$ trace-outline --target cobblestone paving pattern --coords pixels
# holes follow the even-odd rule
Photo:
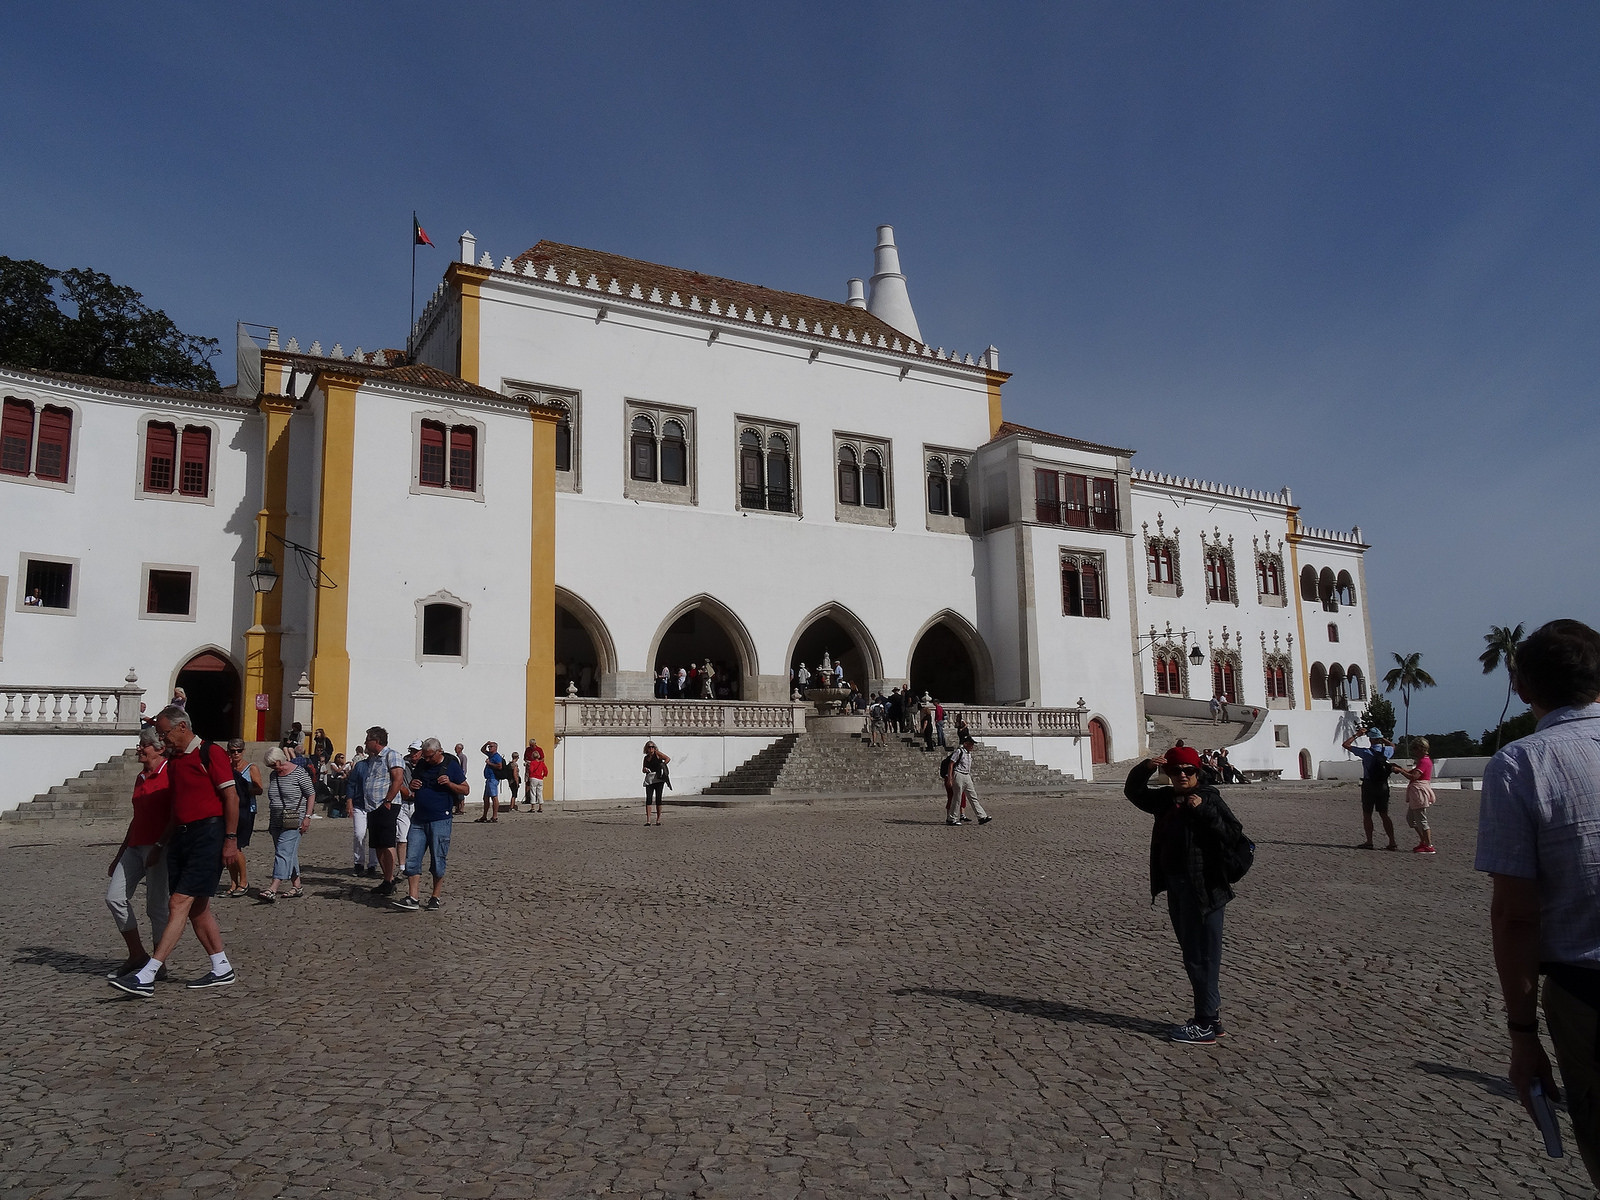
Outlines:
[[[317,821],[302,850],[308,895],[293,902],[217,901],[239,984],[201,993],[163,984],[151,1002],[117,996],[102,979],[122,950],[100,897],[120,825],[0,834],[6,909],[0,994],[0,1190],[8,1197],[580,1196],[714,1197],[1011,1196],[1120,1197],[1590,1197],[1577,1160],[1551,1161],[1503,1082],[1503,1035],[1485,924],[1489,883],[1471,871],[1476,795],[1444,792],[1436,813],[1437,858],[1352,850],[1360,823],[1354,788],[1233,788],[1229,798],[1259,844],[1258,863],[1229,910],[1223,988],[1230,1038],[1212,1050],[1162,1041],[1167,1022],[1187,1016],[1186,985],[1164,911],[1145,895],[1148,822],[1111,788],[1082,785],[1070,795],[994,798],[992,825],[946,829],[935,798],[669,812],[658,830],[633,809],[502,818],[498,831],[457,822],[445,911],[406,913],[371,900],[348,874],[347,822]],[[175,978],[201,974],[207,964],[190,935],[173,962]],[[250,850],[254,878],[271,860],[261,836]]]

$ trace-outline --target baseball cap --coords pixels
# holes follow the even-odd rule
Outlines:
[[[413,740],[407,747],[408,751],[418,751],[422,750],[423,744],[421,740]]]
[[[1382,735],[1381,730],[1375,727],[1367,729],[1367,735],[1369,739],[1374,738],[1380,738]]]
[[[1197,768],[1201,765],[1199,753],[1193,748],[1186,746],[1178,746],[1168,751],[1164,757],[1167,766],[1183,765]]]

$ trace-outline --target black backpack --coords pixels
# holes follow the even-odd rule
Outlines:
[[[1253,865],[1256,845],[1245,833],[1240,822],[1232,815],[1231,810],[1225,810],[1223,816],[1224,833],[1219,848],[1219,859],[1224,876],[1229,884],[1237,883],[1247,874]]]
[[[953,753],[945,755],[939,766],[939,777],[948,783],[953,769]]]

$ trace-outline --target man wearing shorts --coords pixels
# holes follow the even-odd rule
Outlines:
[[[394,893],[397,860],[398,826],[402,804],[401,795],[406,776],[405,765],[399,753],[388,745],[388,735],[383,727],[371,727],[366,732],[365,746],[367,757],[353,769],[359,774],[361,788],[358,799],[352,807],[353,823],[360,822],[355,837],[358,871],[362,869],[360,833],[365,832],[370,853],[375,853],[383,875],[383,882],[370,889],[378,896],[388,896]]]
[[[433,880],[431,896],[425,907],[435,912],[443,906],[441,898],[456,799],[471,791],[460,762],[444,752],[438,738],[428,738],[423,742],[417,765],[413,769],[412,784],[416,808],[408,836],[405,872],[409,894],[393,902],[396,907],[410,911],[423,907],[419,900],[419,880],[424,852],[428,852]]]
[[[1353,735],[1342,743],[1342,747],[1362,760],[1361,799],[1365,840],[1358,848],[1370,850],[1374,848],[1374,830],[1373,815],[1375,810],[1380,817],[1388,839],[1386,850],[1393,851],[1397,849],[1394,826],[1388,813],[1390,761],[1394,747],[1376,727],[1367,731],[1369,749],[1352,745],[1360,734]]]
[[[222,747],[205,743],[193,730],[188,715],[182,707],[168,706],[156,717],[155,729],[167,746],[172,807],[171,821],[163,839],[170,892],[169,918],[149,961],[138,971],[110,980],[111,987],[145,999],[153,996],[155,978],[174,950],[188,923],[211,958],[210,971],[186,985],[193,990],[234,984],[236,975],[228,959],[210,903],[225,865],[237,861],[238,799],[231,765]]]

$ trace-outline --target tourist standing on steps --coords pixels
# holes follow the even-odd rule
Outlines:
[[[642,767],[645,794],[646,824],[659,826],[661,819],[662,789],[670,783],[668,765],[672,759],[660,750],[653,741],[646,741]],[[655,821],[651,822],[651,811],[652,795],[655,803]]]
[[[1125,782],[1125,795],[1136,807],[1155,817],[1150,844],[1149,871],[1152,900],[1163,891],[1167,892],[1169,916],[1193,991],[1193,1019],[1169,1032],[1170,1041],[1185,1044],[1210,1045],[1225,1034],[1220,1017],[1220,975],[1225,905],[1235,897],[1222,866],[1222,849],[1228,822],[1238,823],[1214,787],[1201,784],[1199,755],[1190,747],[1175,747],[1162,757],[1146,759],[1134,766]],[[1166,771],[1172,785],[1153,789],[1146,786],[1158,768]]]
[[[190,924],[210,957],[210,971],[186,985],[191,989],[231,985],[236,979],[210,904],[224,866],[236,859],[238,804],[232,771],[222,747],[207,745],[193,730],[186,711],[170,705],[158,714],[154,726],[169,751],[168,768],[172,800],[171,820],[164,841],[170,895],[169,918],[151,957],[140,970],[109,981],[119,990],[141,997],[153,997],[155,979],[182,937],[185,926]]]
[[[134,784],[132,797],[133,817],[107,872],[110,880],[105,899],[127,947],[127,959],[106,977],[113,980],[140,970],[149,959],[140,936],[138,922],[133,910],[133,896],[142,878],[146,887],[146,912],[151,924],[152,947],[160,937],[168,920],[169,899],[162,843],[170,821],[171,798],[166,759],[154,730],[142,730],[137,754],[142,768]]]
[[[1381,731],[1371,727],[1367,732],[1369,747],[1363,748],[1352,745],[1360,734],[1353,735],[1342,743],[1342,748],[1356,756],[1362,761],[1361,800],[1365,841],[1356,848],[1372,850],[1374,832],[1373,813],[1377,811],[1388,839],[1385,849],[1392,852],[1398,849],[1393,824],[1388,812],[1390,763],[1393,753],[1393,743],[1382,737]]]
[[[947,825],[963,825],[961,810],[969,803],[980,825],[986,824],[992,819],[981,806],[975,788],[972,771],[972,758],[975,742],[968,736],[952,755],[950,776],[952,781],[946,807]]]
[[[424,851],[428,854],[433,888],[425,908],[435,912],[442,908],[442,895],[456,799],[467,795],[471,789],[459,760],[445,754],[437,737],[423,740],[419,761],[413,775],[415,802],[414,818],[409,828],[405,870],[408,894],[392,903],[399,908],[414,911],[423,906],[419,899],[420,876]]]
[[[1221,723],[1222,703],[1219,695],[1214,694],[1209,703],[1209,708],[1212,724],[1217,724]]]
[[[1492,875],[1491,939],[1510,1037],[1509,1079],[1526,1109],[1535,1083],[1551,1101],[1559,1099],[1549,1061],[1539,1039],[1539,975],[1544,973],[1543,1013],[1565,1086],[1574,1135],[1591,1182],[1600,1190],[1600,923],[1600,661],[1600,633],[1575,620],[1557,620],[1538,629],[1518,647],[1511,667],[1515,688],[1536,717],[1536,731],[1498,751],[1484,771],[1475,867]]]

